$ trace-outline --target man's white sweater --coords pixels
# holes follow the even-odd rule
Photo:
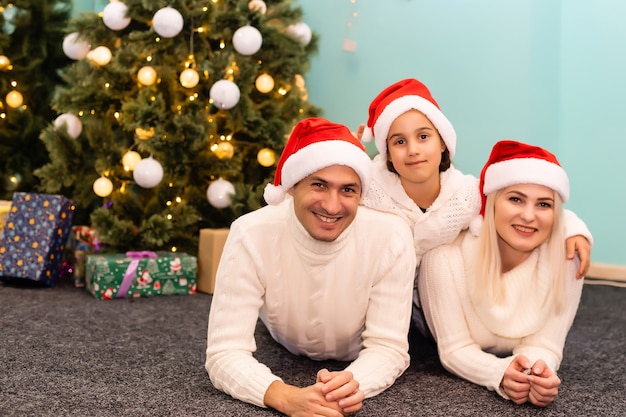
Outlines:
[[[264,322],[273,338],[294,354],[307,356],[315,360],[333,359],[352,362],[346,369],[353,373],[366,397],[376,395],[390,386],[409,365],[407,334],[409,326],[413,281],[416,264],[410,231],[402,220],[395,216],[360,207],[353,223],[333,242],[323,242],[313,239],[295,217],[292,198],[277,206],[268,206],[241,217],[232,224],[217,272],[215,290],[210,309],[206,357],[206,369],[214,386],[238,399],[262,406],[266,390],[273,381],[281,379],[251,355],[256,349],[254,333],[258,317]]]

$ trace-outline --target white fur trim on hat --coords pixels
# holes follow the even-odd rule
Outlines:
[[[365,127],[362,134],[361,141],[364,142],[371,142],[371,141],[373,138],[373,134],[371,128],[367,127]]]
[[[410,110],[415,109],[423,113],[433,124],[438,131],[448,150],[451,158],[454,157],[456,146],[456,133],[452,125],[439,108],[430,101],[420,96],[414,95],[406,95],[396,99],[387,105],[377,119],[373,128],[373,135],[375,139],[376,147],[380,154],[386,155],[387,149],[387,136],[392,123],[401,115]],[[366,128],[363,137],[365,138]]]
[[[535,158],[516,158],[495,163],[489,166],[485,172],[483,190],[482,190],[485,195],[512,185],[519,184],[539,184],[550,188],[558,192],[564,204],[569,198],[569,182],[568,177],[564,169],[559,165],[543,159]]]
[[[264,198],[267,203],[273,205],[278,204],[284,199],[286,192],[303,179],[317,171],[335,165],[343,165],[352,168],[357,174],[361,181],[361,195],[365,195],[372,177],[372,163],[367,153],[355,145],[343,140],[327,140],[310,144],[294,153],[284,162],[281,172],[281,182],[279,186],[268,184],[264,191]]]
[[[264,189],[264,193],[263,195],[266,202],[271,205],[276,205],[283,201],[286,193],[282,186],[276,186],[270,183],[268,183]]]

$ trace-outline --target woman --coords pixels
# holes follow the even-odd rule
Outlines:
[[[419,290],[423,310],[429,327],[436,342],[441,363],[449,371],[469,381],[486,387],[519,404],[530,402],[537,406],[547,406],[557,397],[560,380],[556,373],[561,362],[564,343],[578,307],[584,280],[575,279],[579,264],[579,260],[566,260],[563,256],[565,248],[562,204],[570,197],[568,177],[553,154],[539,147],[509,140],[496,143],[480,177],[482,200],[480,214],[471,222],[470,230],[462,233],[453,243],[431,250],[423,257],[420,270]]]

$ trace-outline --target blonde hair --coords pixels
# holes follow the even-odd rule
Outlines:
[[[502,264],[498,241],[498,235],[496,230],[494,213],[496,200],[503,191],[502,189],[488,195],[486,199],[483,223],[479,237],[479,241],[475,267],[472,291],[473,297],[481,303],[501,305],[506,300],[505,287],[502,282]],[[564,295],[562,289],[566,272],[566,254],[562,199],[558,193],[554,191],[554,220],[551,231],[546,240],[540,245],[546,245],[546,253],[550,261],[548,265],[548,274],[555,278],[551,281],[550,292],[551,296],[546,299],[551,300],[555,307],[557,312],[560,312],[564,302]]]

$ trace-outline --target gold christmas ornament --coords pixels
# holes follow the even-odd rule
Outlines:
[[[260,165],[265,167],[269,167],[273,165],[276,161],[276,156],[275,152],[271,149],[269,148],[262,148],[257,154],[257,159]]]
[[[14,90],[9,92],[6,96],[6,101],[7,105],[13,108],[17,108],[21,106],[23,103],[23,98],[22,94],[18,91]]]
[[[265,73],[260,75],[256,78],[255,85],[258,91],[262,93],[269,93],[274,87],[274,79],[269,74]]]
[[[110,195],[113,189],[113,185],[111,181],[107,178],[102,176],[96,180],[93,185],[93,189],[94,193],[100,197],[106,197]]]
[[[11,63],[8,57],[4,55],[0,55],[0,70],[5,70],[10,69]]]
[[[221,141],[217,146],[214,152],[218,158],[224,160],[228,160],[232,158],[234,154],[234,149],[233,145],[229,142],[225,141]]]
[[[199,79],[199,75],[197,71],[191,68],[188,68],[181,72],[179,79],[182,86],[186,88],[192,88],[198,85]]]
[[[137,76],[138,80],[142,85],[147,86],[151,86],[156,82],[157,76],[156,70],[151,66],[144,66],[138,71]]]
[[[112,55],[111,51],[108,47],[104,46],[99,46],[92,50],[87,53],[87,59],[91,62],[97,65],[102,66],[106,65],[112,60]]]
[[[153,137],[155,132],[153,127],[148,128],[150,129],[135,128],[135,133],[138,139],[143,140],[147,140]]]
[[[253,12],[257,12],[263,15],[267,13],[267,7],[266,3],[262,0],[251,0],[248,4],[248,6],[249,10]]]
[[[294,83],[298,88],[303,89],[305,88],[305,81],[304,77],[300,74],[296,74],[295,76],[294,74]]]
[[[138,152],[130,150],[129,151],[125,153],[122,159],[122,163],[124,167],[125,170],[129,171],[133,171],[137,163],[142,159],[141,155]]]

